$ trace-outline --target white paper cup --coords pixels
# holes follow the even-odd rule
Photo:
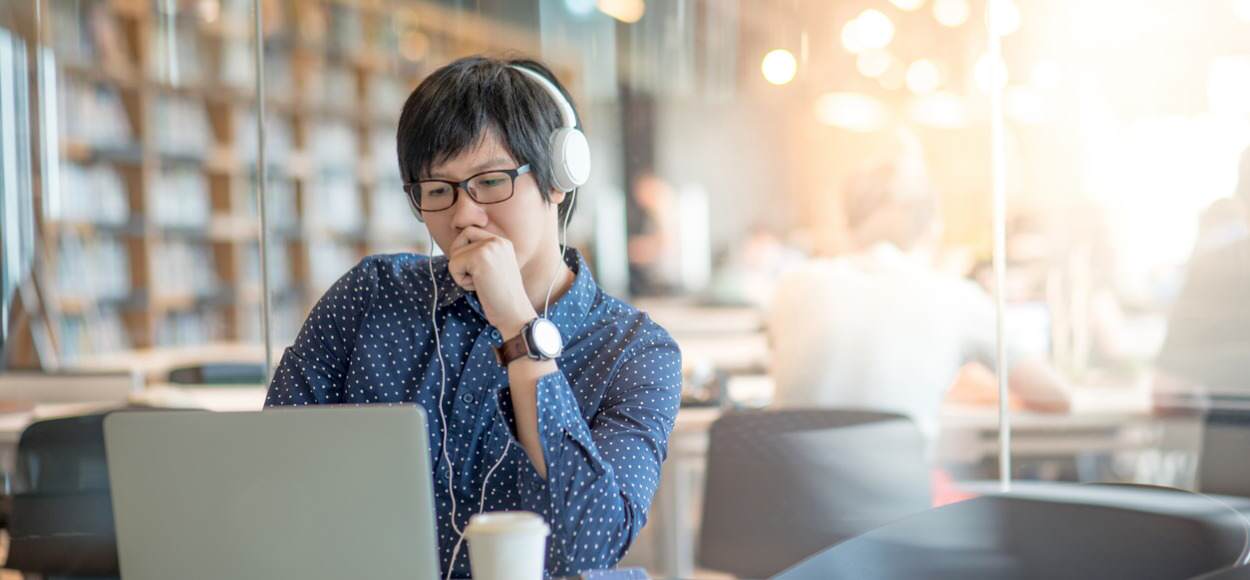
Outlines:
[[[509,512],[487,512],[472,516],[464,534],[469,547],[471,570],[474,580],[541,580],[543,577],[547,537],[550,531],[548,526],[538,514],[522,511]]]

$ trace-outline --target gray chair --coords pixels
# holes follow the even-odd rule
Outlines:
[[[831,548],[776,576],[776,580],[889,580],[919,578],[946,580],[1062,578],[1071,580],[1119,578],[1173,580],[1189,578],[1236,566],[1245,555],[1243,549],[1250,537],[1245,520],[1222,502],[1180,490],[1112,485],[1048,484],[1035,491],[986,496],[933,509],[882,527]],[[1250,509],[1245,503],[1237,509]]]
[[[6,523],[10,539],[5,568],[48,577],[117,577],[119,572],[103,432],[103,420],[108,412],[89,415],[45,420],[31,424],[23,433],[19,445],[15,491]]]
[[[924,458],[925,440],[913,422],[899,414],[833,409],[825,410],[788,410],[727,413],[711,425],[704,499],[696,559],[699,566],[750,578],[768,577],[833,544],[902,517],[925,510],[931,505],[929,469]]]
[[[1213,401],[1205,417],[1202,438],[1202,455],[1199,462],[1198,487],[1204,493],[1250,497],[1250,461],[1246,461],[1247,453],[1250,448],[1250,402],[1243,398],[1237,401]]]

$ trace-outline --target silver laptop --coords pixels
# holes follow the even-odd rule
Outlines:
[[[127,580],[396,578],[428,580],[439,578],[425,412],[417,406],[321,407],[230,413],[187,411],[116,412],[105,419],[104,428],[121,572]]]

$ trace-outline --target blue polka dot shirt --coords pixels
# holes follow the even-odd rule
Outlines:
[[[445,257],[432,258],[438,301],[435,313],[447,379],[439,412],[443,379],[430,316],[435,295],[429,272],[430,258],[411,254],[369,256],[338,280],[315,305],[292,346],[286,349],[267,393],[266,406],[416,402],[427,409],[441,566],[459,578],[470,576],[468,549],[463,545],[451,562],[454,547],[470,516],[480,511],[527,510],[540,514],[552,529],[547,546],[546,573],[565,576],[615,566],[645,522],[678,408],[681,384],[680,351],[671,336],[645,314],[600,290],[579,253],[570,249],[564,259],[577,275],[571,289],[550,307],[549,318],[560,329],[566,348],[556,362],[560,370],[538,379],[538,429],[548,477],[541,478],[516,437],[507,370],[498,364],[493,349],[507,339],[488,323],[478,299],[452,282]],[[446,432],[447,463],[442,450],[443,428]]]

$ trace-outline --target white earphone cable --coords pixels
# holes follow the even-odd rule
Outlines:
[[[567,251],[567,230],[573,207],[579,190],[574,188],[570,202],[569,207],[565,215],[562,229],[559,233],[561,239],[559,251],[559,264],[564,265],[564,256]],[[558,267],[548,289],[544,305],[543,318],[549,320],[549,311],[552,293],[555,285],[563,269]]]
[[[461,533],[456,518],[457,511],[456,500],[453,488],[453,473],[452,466],[447,449],[447,438],[448,426],[443,405],[446,383],[446,369],[441,350],[441,339],[437,323],[437,308],[439,300],[438,286],[433,267],[434,249],[432,234],[427,227],[429,253],[427,264],[433,295],[430,313],[430,317],[440,368],[440,390],[438,404],[438,408],[441,424],[441,450],[447,469],[448,490],[451,503],[451,526],[459,534]]]

